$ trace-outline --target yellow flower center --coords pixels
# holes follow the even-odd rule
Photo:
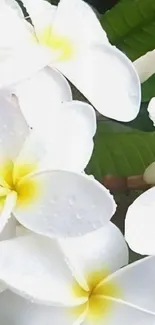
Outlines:
[[[105,316],[109,313],[113,305],[113,298],[116,297],[120,299],[122,295],[121,296],[121,291],[119,286],[114,281],[106,282],[105,279],[108,275],[108,274],[109,273],[104,270],[103,271],[95,272],[91,273],[87,278],[87,282],[89,289],[88,291],[83,289],[77,282],[73,284],[72,291],[74,296],[84,298],[82,297],[86,297],[88,298],[88,302],[77,307],[73,308],[73,313],[79,316],[86,310],[87,310],[86,318],[87,318],[89,322],[95,323],[101,320]]]
[[[13,191],[17,193],[17,204],[21,206],[30,203],[36,197],[38,190],[37,182],[27,177],[27,175],[34,171],[36,166],[35,166],[31,164],[15,164],[10,160],[9,160],[2,165],[0,165],[0,207],[2,210],[7,194],[11,191]]]
[[[40,44],[47,47],[52,49],[52,50],[56,51],[57,55],[57,60],[62,61],[63,61],[71,59],[74,55],[74,47],[72,42],[68,38],[64,36],[58,35],[52,30],[51,26],[46,26],[37,36],[37,38]]]

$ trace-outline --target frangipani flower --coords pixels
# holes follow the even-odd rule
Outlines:
[[[127,212],[125,224],[126,234],[126,239],[128,243],[132,250],[144,255],[155,255],[155,186],[138,197],[129,208]],[[155,162],[148,166],[144,173],[143,177],[146,183],[151,186],[155,185]],[[155,100],[153,97],[149,104],[148,109],[149,115],[155,126]]]
[[[20,111],[19,107],[11,105],[7,100],[1,98],[0,105],[0,130],[1,134],[0,143],[0,202],[1,206],[0,225],[0,231],[2,231],[12,213],[21,224],[30,229],[47,236],[76,236],[93,230],[100,227],[110,219],[115,210],[115,203],[112,197],[107,190],[94,179],[82,173],[90,158],[93,148],[93,142],[92,138],[95,131],[96,122],[94,109],[90,105],[74,101],[62,104],[56,109],[57,113],[53,117],[51,124],[52,131],[50,132],[49,143],[47,140],[47,133],[44,141],[43,137],[39,137],[34,130],[29,129]]]
[[[0,277],[2,284],[7,286],[9,290],[3,292],[0,296],[0,315],[2,323],[6,325],[14,325],[18,323],[20,325],[40,325],[44,324],[71,325],[75,324],[88,325],[97,324],[118,325],[122,324],[131,325],[143,324],[144,325],[153,325],[155,321],[155,307],[154,303],[155,289],[155,282],[154,278],[155,266],[155,258],[146,258],[130,265],[119,270],[117,270],[128,262],[128,250],[123,237],[118,229],[113,224],[108,223],[104,228],[82,237],[57,241],[41,236],[31,234],[6,241],[0,243]]]
[[[134,119],[138,114],[140,103],[140,83],[136,72],[130,60],[121,52],[110,44],[105,33],[92,9],[83,0],[60,0],[58,7],[54,6],[43,0],[23,0],[23,4],[26,8],[33,23],[33,28],[21,18],[21,11],[13,9],[3,2],[1,6],[1,13],[2,17],[0,25],[3,32],[0,36],[0,47],[2,54],[9,48],[8,55],[8,59],[3,60],[3,55],[0,67],[0,75],[5,77],[0,82],[1,87],[16,82],[33,74],[37,69],[40,70],[47,65],[55,69],[67,77],[84,95],[94,106],[101,113],[112,118],[123,121],[128,121]],[[61,83],[60,75],[59,79]]]

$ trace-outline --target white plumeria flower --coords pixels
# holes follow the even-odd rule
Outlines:
[[[128,243],[132,250],[144,255],[155,255],[155,186],[138,197],[129,208],[127,212],[125,224],[125,231],[126,239]],[[146,183],[150,185],[155,185],[155,162],[147,167],[144,173],[143,177]],[[152,98],[149,104],[148,108],[149,116],[155,126],[155,98]]]
[[[21,12],[10,7],[3,1],[1,5],[0,18],[0,51],[1,57],[0,72],[0,76],[4,76],[0,80],[1,87],[14,83],[22,79],[34,74],[35,71],[40,70],[47,65],[51,67],[51,74],[54,72],[53,78],[55,78],[55,69],[57,69],[58,80],[61,84],[61,74],[65,75],[84,95],[100,113],[112,118],[123,121],[129,121],[133,119],[137,116],[140,105],[140,83],[136,72],[130,60],[116,48],[109,44],[107,37],[91,7],[81,0],[60,0],[58,7],[50,5],[47,1],[41,0],[23,0],[23,3],[27,10],[33,23],[33,28],[21,18]],[[17,96],[22,96],[19,92]]]
[[[48,132],[45,136],[45,140],[28,127],[22,115],[18,106],[12,104],[5,99],[1,98],[0,103],[0,197],[1,216],[0,214],[0,231],[3,230],[12,213],[19,222],[24,226],[36,232],[49,236],[75,236],[84,234],[100,227],[110,219],[115,211],[116,205],[110,193],[99,183],[94,179],[82,173],[88,162],[91,156],[93,148],[93,138],[96,128],[96,121],[94,109],[88,104],[74,101],[65,103],[58,106],[51,122],[51,129],[48,140],[47,136]]]
[[[88,325],[97,324],[118,325],[122,324],[131,325],[143,324],[144,325],[154,325],[155,319],[155,306],[154,302],[155,292],[155,282],[154,278],[155,268],[155,258],[145,258],[119,270],[123,266],[128,263],[128,250],[124,239],[118,228],[109,222],[105,227],[83,237],[57,241],[38,235],[27,235],[6,241],[0,243],[0,277],[2,284],[7,286],[8,290],[4,291],[0,296],[0,312],[1,322],[6,325],[14,325],[18,323],[20,325],[40,325],[44,324],[71,325],[75,324]]]

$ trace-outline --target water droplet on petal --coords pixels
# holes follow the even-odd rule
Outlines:
[[[70,206],[73,206],[74,205],[76,200],[74,196],[70,197],[68,201]]]
[[[92,208],[94,208],[92,209],[96,208],[96,204],[92,204],[91,207]]]
[[[93,229],[96,230],[98,228],[96,224],[92,224]]]
[[[50,204],[54,204],[56,200],[54,199],[56,198],[52,198],[50,201]]]
[[[82,219],[82,215],[78,214],[76,214],[76,218],[79,220]]]

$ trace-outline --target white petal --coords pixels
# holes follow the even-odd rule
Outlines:
[[[43,157],[40,163],[40,169],[60,169],[72,171],[79,172],[83,171],[87,165],[92,154],[93,148],[94,146],[93,139],[96,129],[96,115],[94,109],[88,104],[76,101],[64,103],[54,108],[57,109],[57,114],[55,113],[53,118],[49,120],[49,126],[47,122],[44,131],[42,128],[44,138],[46,134],[45,142],[48,143],[47,151],[47,155]]]
[[[18,174],[18,167],[22,165],[28,165],[33,167],[31,168],[30,166],[30,172],[35,171],[37,170],[38,171],[39,166],[39,162],[48,152],[49,148],[48,143],[47,144],[42,136],[37,132],[34,131],[36,130],[30,130],[29,134],[26,139],[19,154],[16,159],[14,163],[14,177],[16,177],[16,171]],[[28,174],[29,172],[28,170],[28,173],[25,174]]]
[[[122,324],[129,325],[142,325],[140,324],[147,325],[154,325],[155,321],[155,315],[153,315],[142,310],[134,308],[132,305],[126,305],[122,303],[117,303],[116,301],[112,301],[109,309],[105,314],[104,303],[103,304],[103,312],[102,319],[98,320],[96,324],[101,325],[106,325],[104,324],[111,325],[124,325]],[[86,318],[86,320],[81,324],[84,325],[90,325],[95,324],[92,321]],[[11,325],[13,324],[9,324],[7,325]]]
[[[24,18],[24,16],[21,8],[17,2],[18,1],[12,0],[4,0],[4,4],[5,3],[14,10],[15,10],[17,15],[21,18]]]
[[[14,217],[12,216],[11,216],[6,225],[4,229],[0,234],[0,241],[9,239],[16,236],[16,221]]]
[[[155,162],[154,162],[148,166],[145,171],[143,175],[143,178],[146,183],[150,185],[155,185]]]
[[[53,111],[48,105],[47,115],[49,111],[49,116],[42,116],[41,120],[35,117],[41,113],[40,109],[38,113],[34,114],[34,120],[36,124],[36,128],[38,132],[31,131],[30,135],[25,142],[15,163],[25,164],[26,163],[32,164],[37,163],[37,170],[55,169],[56,170],[60,169],[78,172],[83,171],[87,164],[91,156],[93,148],[93,137],[96,130],[96,117],[94,109],[88,104],[76,101],[60,104],[55,106]]]
[[[131,249],[141,254],[146,255],[155,255],[155,186],[147,191],[137,198],[129,208],[127,212],[125,224],[125,233],[126,239]]]
[[[1,94],[0,101],[0,149],[1,155],[0,160],[7,158],[8,159],[13,159],[16,157],[20,150],[29,132],[29,129],[21,112],[19,107],[10,102],[10,98],[5,98]]]
[[[19,16],[19,12],[13,8],[8,4],[8,0],[7,2],[2,1],[0,5],[0,60],[1,58],[4,50],[8,51],[5,53],[9,53],[10,50],[15,48],[19,49],[19,48],[24,46],[25,43],[29,43],[33,41],[31,39],[32,35],[27,27],[25,23],[24,17]]]
[[[85,234],[101,227],[107,223],[115,212],[116,205],[108,190],[98,182],[85,175],[64,171],[50,171],[48,172],[40,173],[29,176],[26,180],[31,180],[37,187],[36,191],[37,191],[36,197],[25,206],[17,206],[16,210],[14,211],[17,219],[23,226],[33,231],[50,237],[57,236],[67,236],[71,237]]]
[[[48,26],[52,25],[53,21],[55,17],[57,7],[51,4],[47,1],[41,0],[32,0],[34,1],[28,0],[21,0],[28,13],[30,16],[34,26],[36,34],[38,34],[44,27],[45,29],[47,25]]]
[[[16,237],[23,236],[31,234],[32,236],[33,233],[31,231],[24,227],[19,224],[16,226]]]
[[[76,325],[80,325],[81,324],[80,320],[78,323],[78,314],[73,312],[72,308],[55,307],[49,306],[39,305],[29,301],[15,294],[10,291],[6,291],[0,295],[0,315],[2,324],[9,325],[28,325],[26,324],[33,325],[52,325],[50,324],[59,325],[73,325],[77,321]],[[9,313],[8,310],[8,305],[9,307]]]
[[[155,97],[153,97],[150,101],[148,107],[149,116],[155,126]]]
[[[125,303],[134,305],[135,307],[143,309],[155,314],[155,280],[154,276],[155,272],[155,257],[148,257],[141,260],[131,264],[121,269],[113,274],[103,281],[100,287],[105,288],[103,286],[111,283],[115,283],[120,289],[119,291],[114,293],[112,297],[119,301],[120,300]]]
[[[0,233],[3,232],[8,222],[8,221],[11,216],[11,214],[14,208],[16,203],[17,195],[16,193],[12,191],[13,192],[11,192],[6,196],[6,200],[5,201],[4,206],[0,215]]]
[[[135,61],[134,62],[135,69],[136,69],[140,79],[141,83],[145,82],[148,79],[155,73],[155,63],[154,65],[155,59],[155,50],[151,51],[146,53],[146,54],[139,58]]]
[[[71,271],[68,266],[67,262],[58,244],[53,240],[37,235],[27,235],[0,242],[0,279],[13,291],[24,297],[28,298],[36,302],[48,305],[58,305],[75,306],[86,300],[87,298],[75,297],[72,292],[73,279]]]
[[[32,44],[25,44],[25,46],[12,50],[7,53],[4,52],[3,58],[1,59],[0,60],[0,88],[11,87],[15,85],[22,80],[28,78],[46,66],[51,62],[51,53],[50,53],[45,49],[38,45],[34,43],[30,43]]]
[[[127,122],[135,118],[139,112],[141,95],[140,90],[140,83],[135,70],[130,60],[122,53],[117,49],[111,46],[97,44],[93,44],[87,48],[81,45],[79,50],[70,60],[59,62],[55,65],[84,95],[101,114],[114,119]]]
[[[64,239],[60,239],[59,241],[61,245],[64,252],[68,258],[72,267],[73,273],[74,271],[77,280],[80,275],[79,282],[82,284],[80,280],[83,274],[86,283],[87,281],[87,276],[93,274],[93,272],[99,272],[100,276],[106,272],[110,274],[118,269],[128,263],[128,249],[123,236],[118,228],[110,222],[102,228],[96,231],[86,235],[79,238]]]
[[[99,42],[101,44],[109,44],[106,34],[103,29],[99,22],[99,21],[91,7],[83,1],[79,0],[61,0],[59,3],[55,18],[53,22],[52,27],[57,34],[60,35],[66,36],[70,39],[75,40],[75,42],[81,42],[81,45],[95,43]]]
[[[50,126],[54,117],[56,113],[56,109],[55,105],[64,101],[68,101],[72,100],[72,95],[70,87],[66,79],[57,71],[49,68],[46,68],[41,71],[35,74],[36,75],[17,85],[15,92],[18,99],[20,107],[29,125],[34,128],[41,130],[46,131],[46,127]]]

